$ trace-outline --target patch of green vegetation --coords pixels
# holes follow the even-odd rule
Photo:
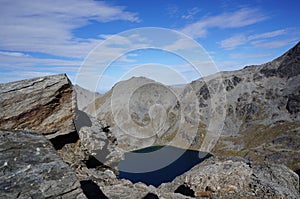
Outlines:
[[[245,130],[241,132],[239,137],[227,136],[221,137],[214,148],[213,153],[220,156],[239,156],[244,157],[251,160],[259,161],[263,161],[268,160],[274,153],[275,157],[269,160],[275,163],[284,164],[294,171],[300,169],[300,154],[298,148],[289,147],[285,142],[277,144],[274,144],[273,140],[280,137],[293,136],[293,141],[298,144],[299,138],[296,129],[300,128],[300,123],[296,122],[282,121],[268,126],[262,125],[253,125],[249,127]],[[231,149],[226,146],[226,142],[230,141],[233,145],[244,145],[244,148],[241,150],[237,150]],[[278,154],[278,159],[276,159],[276,154]]]
[[[300,127],[300,124],[296,122],[291,122],[285,121],[285,122],[274,124],[276,125],[271,125],[267,126],[263,125],[256,125],[249,128],[242,132],[243,137],[241,138],[244,142],[245,144],[245,148],[252,148],[257,147],[261,145],[270,143],[273,140],[278,137],[284,132],[288,131],[290,129],[294,129]]]

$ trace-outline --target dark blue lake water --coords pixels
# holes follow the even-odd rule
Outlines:
[[[192,167],[208,158],[212,155],[205,152],[201,152],[193,150],[187,150],[170,146],[153,146],[126,153],[125,155],[125,159],[119,163],[119,178],[122,179],[122,178],[127,179],[135,183],[138,182],[142,182],[148,185],[158,186],[162,183],[172,181],[176,177],[191,169]]]

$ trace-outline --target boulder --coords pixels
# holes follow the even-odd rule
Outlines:
[[[72,85],[65,74],[61,74],[59,75],[49,76],[24,80],[20,81],[3,84],[0,84],[0,128],[5,129],[24,130],[33,131],[44,135],[49,139],[62,135],[68,134],[75,131],[75,127],[73,123],[75,103]]]
[[[104,167],[104,168],[108,167],[117,173],[118,167],[119,162],[124,159],[124,155],[125,151],[118,147],[117,139],[111,133],[109,127],[104,123],[97,120],[97,119],[90,116],[86,116],[90,119],[90,125],[84,125],[78,121],[83,121],[81,120],[75,120],[79,122],[76,122],[75,123],[79,130],[78,126],[82,126],[78,132],[81,144],[81,147],[89,156],[86,163],[87,167],[90,168]]]

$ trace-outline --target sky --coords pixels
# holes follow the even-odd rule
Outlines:
[[[171,0],[160,1],[156,0],[149,1],[121,0],[100,1],[90,0],[25,0],[0,0],[0,83],[4,83],[29,78],[55,74],[66,73],[73,83],[92,90],[96,90],[103,93],[110,89],[116,82],[135,76],[146,76],[157,81],[170,85],[187,83],[204,76],[215,72],[237,70],[249,65],[261,64],[272,60],[281,55],[300,41],[300,2],[292,0],[255,0],[251,1],[233,0],[216,1],[192,0],[179,1]]]

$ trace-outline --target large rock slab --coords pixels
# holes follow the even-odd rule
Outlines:
[[[65,74],[61,74],[59,75],[49,76],[24,80],[20,81],[3,84],[0,84],[0,129],[14,129],[34,131],[44,135],[49,139],[76,131],[73,122],[75,103],[72,85]]]
[[[113,136],[108,126],[104,123],[99,121],[94,117],[88,116],[90,121],[90,125],[88,125],[88,122],[82,123],[83,119],[77,119],[75,123],[78,130],[80,131],[78,132],[82,149],[89,155],[86,165],[91,168],[102,167],[108,167],[117,173],[118,169],[118,165],[121,160],[124,159],[124,155],[125,151],[118,147],[118,143],[117,138]],[[84,115],[83,111],[81,114]]]
[[[51,144],[44,136],[34,133],[22,131],[4,131],[0,130],[0,137],[0,198],[79,198],[86,198],[82,192],[79,181],[77,179],[76,175],[67,164],[63,162],[56,152]]]

